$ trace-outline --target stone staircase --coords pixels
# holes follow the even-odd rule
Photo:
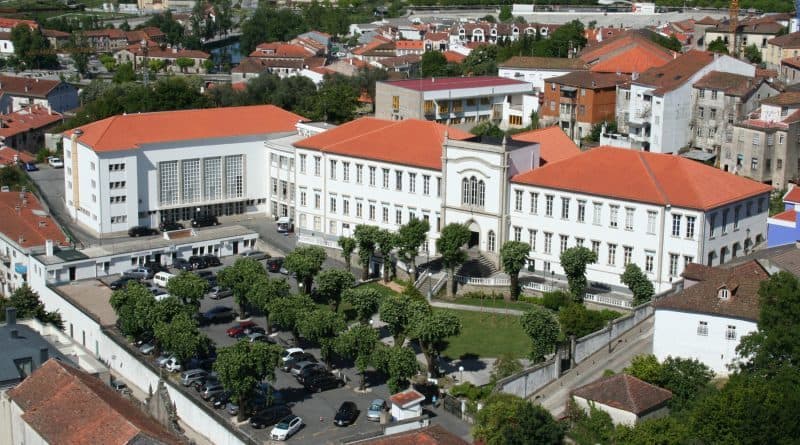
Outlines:
[[[467,252],[467,260],[456,272],[457,275],[471,277],[489,277],[497,273],[498,269],[493,262],[479,251],[475,249],[469,249]]]

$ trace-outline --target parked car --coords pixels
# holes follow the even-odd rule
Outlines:
[[[203,258],[208,267],[213,267],[220,266],[221,264],[220,260],[217,256],[213,255],[205,255],[201,258]]]
[[[159,230],[163,232],[178,230],[180,230],[184,229],[184,225],[176,222],[162,222],[159,226]]]
[[[38,171],[39,169],[35,164],[30,162],[27,162],[23,164],[24,170],[28,172]]]
[[[199,380],[195,382],[191,385],[197,392],[201,392],[206,385],[207,384],[215,383],[219,383],[217,375],[215,372],[211,372],[203,379]]]
[[[263,333],[256,332],[248,335],[249,342],[253,343],[255,342],[259,342],[270,343],[275,344],[275,341],[271,338],[265,334]]]
[[[133,237],[146,236],[154,235],[158,233],[157,230],[144,226],[134,226],[129,229],[128,232],[129,237]]]
[[[241,321],[237,325],[227,329],[226,334],[230,337],[236,337],[237,335],[244,334],[245,328],[256,326],[256,324],[252,321]]]
[[[167,267],[166,267],[159,262],[152,260],[148,260],[141,266],[150,270],[154,273],[163,272],[168,272],[168,271]]]
[[[344,382],[332,374],[328,373],[316,375],[303,381],[304,388],[310,392],[321,392],[325,390],[338,388],[344,385]]]
[[[298,362],[290,369],[290,373],[295,376],[300,375],[303,371],[305,369],[313,368],[317,368],[321,370],[326,370],[325,366],[314,361],[306,361],[302,362]]]
[[[323,367],[308,367],[303,370],[298,374],[296,375],[296,379],[301,383],[312,380],[320,376],[328,373],[327,369]]]
[[[271,439],[285,441],[295,433],[302,427],[303,423],[302,419],[300,417],[293,415],[289,415],[278,422],[273,428],[270,433]]]
[[[161,271],[157,273],[153,276],[153,283],[157,286],[165,288],[170,280],[176,276],[168,272]]]
[[[355,421],[357,417],[359,412],[355,403],[351,401],[346,401],[341,404],[334,417],[334,424],[338,426],[347,426],[351,424]]]
[[[292,358],[284,362],[281,368],[283,371],[288,372],[299,362],[317,362],[316,358],[310,353],[302,353],[304,354],[299,354]]]
[[[208,371],[212,370],[213,364],[216,360],[216,357],[212,357],[200,358],[194,357],[189,359],[186,365],[186,369],[200,369]]]
[[[139,280],[152,279],[153,275],[150,270],[142,267],[137,267],[129,269],[122,273],[122,276],[126,276],[133,277]]]
[[[127,385],[123,381],[114,379],[110,382],[110,386],[116,391],[123,394],[130,393],[130,390]]]
[[[155,362],[157,366],[161,367],[165,367],[167,362],[173,357],[172,353],[168,351],[162,351],[162,353],[156,358]]]
[[[194,255],[189,258],[188,262],[192,265],[192,269],[197,270],[204,269],[208,267],[208,266],[202,256],[198,256]]]
[[[139,351],[144,355],[148,355],[152,354],[155,348],[155,345],[151,342],[146,342],[139,347]]]
[[[244,333],[245,334],[249,336],[250,335],[256,333],[266,334],[266,332],[264,328],[256,325],[257,326],[252,326],[245,328]]]
[[[212,279],[216,279],[216,278],[213,271],[198,271],[194,273],[199,277],[207,281]]]
[[[226,288],[219,286],[215,286],[210,290],[209,297],[216,300],[224,298],[231,297],[233,294],[231,289]]]
[[[48,164],[53,168],[63,168],[64,164],[61,158],[56,156],[51,156],[47,158]]]
[[[124,288],[129,282],[134,281],[139,281],[139,278],[131,276],[123,276],[118,279],[114,281],[109,284],[109,289],[116,290]]]
[[[273,257],[266,260],[266,265],[268,272],[275,273],[281,272],[280,271],[284,261],[284,257]]]
[[[182,366],[180,361],[177,357],[173,356],[166,362],[165,367],[169,372],[179,372],[182,370]]]
[[[167,294],[166,290],[156,287],[151,287],[149,289],[158,302],[159,301],[160,301],[159,297],[160,297]],[[165,298],[167,297],[161,297],[163,298],[161,299]]]
[[[208,382],[202,386],[200,394],[203,399],[207,401],[212,397],[225,391],[224,387],[222,385],[219,381],[215,381],[211,382]]]
[[[197,227],[195,228],[213,226],[220,224],[216,216],[208,214],[198,214],[191,222],[192,227]]]
[[[292,218],[284,216],[284,217],[279,218],[276,224],[277,230],[278,233],[282,233],[286,234],[294,231],[294,226]]]
[[[366,419],[370,421],[379,421],[382,414],[384,412],[388,409],[386,402],[382,399],[374,399],[371,403],[367,412]]]
[[[176,258],[173,262],[172,267],[175,269],[183,271],[192,271],[192,266],[190,262],[185,259],[181,258]]]
[[[250,425],[256,429],[262,429],[275,424],[282,419],[292,414],[290,409],[285,405],[275,405],[258,411],[250,420]]]
[[[207,324],[213,323],[217,323],[230,320],[234,318],[234,313],[231,307],[225,306],[217,306],[202,314],[201,321]]]
[[[289,348],[285,350],[282,356],[282,362],[286,363],[285,362],[294,357],[304,353],[304,350],[300,348]]]
[[[249,258],[258,261],[264,260],[270,258],[270,256],[264,252],[255,250],[252,250],[239,255],[243,258]]]
[[[201,369],[190,369],[181,373],[181,381],[182,385],[186,387],[191,386],[195,382],[205,378],[208,374],[207,370]]]
[[[228,391],[224,391],[209,399],[215,409],[222,409],[226,407],[229,402],[232,394]]]

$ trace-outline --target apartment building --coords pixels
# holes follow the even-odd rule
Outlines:
[[[783,59],[800,56],[800,32],[795,32],[770,39],[767,43],[767,50],[764,54],[763,60],[769,69],[779,69]]]
[[[800,56],[799,56],[782,59],[779,74],[780,80],[789,85],[800,83]]]
[[[775,21],[768,21],[756,19],[737,24],[736,32],[732,32],[729,22],[725,22],[705,30],[705,46],[718,39],[722,40],[727,46],[729,54],[743,54],[746,47],[750,45],[754,45],[759,49],[762,59],[766,61],[770,58],[770,54],[769,41],[777,36],[785,28],[782,24]],[[771,68],[775,68],[774,64]]]
[[[775,95],[779,92],[762,78],[745,76],[731,73],[712,71],[697,81],[692,87],[692,119],[690,125],[692,132],[692,146],[718,156],[723,143],[732,141],[734,125],[742,120],[759,106],[761,100]]]
[[[584,71],[588,68],[585,62],[579,59],[573,58],[539,57],[514,56],[508,60],[499,64],[498,69],[498,75],[501,77],[525,81],[533,84],[535,94],[540,93],[544,90],[546,80],[551,78],[565,75],[577,71]]]
[[[77,108],[79,105],[78,92],[77,88],[68,83],[55,80],[51,80],[4,75],[0,75],[0,113],[6,114],[15,112],[34,105],[42,106],[56,112],[60,113]]]

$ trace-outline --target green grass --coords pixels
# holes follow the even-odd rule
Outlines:
[[[456,299],[451,301],[447,300],[441,300],[444,302],[471,306],[511,309],[526,311],[532,308],[535,304],[522,301],[507,302],[502,299],[495,299],[487,298],[483,299],[470,297],[457,297]]]
[[[456,315],[461,320],[462,330],[459,336],[447,339],[447,344],[441,355],[456,359],[466,355],[491,358],[506,354],[519,358],[524,358],[530,352],[530,341],[520,326],[518,316],[465,311],[446,310]]]
[[[382,297],[386,298],[385,297],[394,295],[398,295],[398,293],[391,289],[379,283],[375,282],[371,282],[357,287],[360,288],[369,288],[374,289],[381,293]]]

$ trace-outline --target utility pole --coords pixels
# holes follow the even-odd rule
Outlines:
[[[143,73],[143,81],[146,87],[149,83],[149,74],[148,57],[147,59],[148,53],[148,47],[146,39],[142,39],[140,43],[142,48],[143,56],[143,61],[142,65]]]

